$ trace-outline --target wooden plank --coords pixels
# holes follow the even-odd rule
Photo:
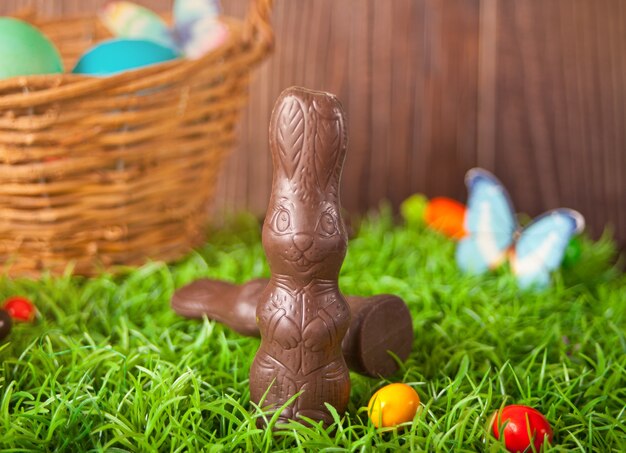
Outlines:
[[[590,232],[597,236],[607,224],[615,226],[621,245],[626,242],[626,230],[622,212],[626,206],[626,191],[624,187],[626,168],[624,161],[626,118],[623,111],[626,100],[623,56],[625,49],[623,8],[618,0],[596,3],[585,0],[562,0],[547,2],[530,0],[523,2],[500,2],[498,8],[497,90],[496,117],[496,170],[509,189],[518,210],[534,215],[551,208],[567,206],[580,210],[587,218]]]
[[[392,104],[393,100],[392,95],[392,49],[395,45],[393,32],[392,13],[394,6],[391,2],[371,2],[372,10],[371,29],[367,31],[371,34],[371,57],[370,64],[371,84],[369,92],[371,97],[369,143],[369,154],[367,174],[368,185],[362,185],[360,190],[365,192],[369,204],[375,204],[387,198],[387,188],[388,180],[392,180],[399,186],[403,183],[397,176],[391,174],[388,163],[392,152],[390,134],[392,130],[399,134],[398,123],[391,124]]]
[[[0,15],[6,15],[21,9],[29,8],[44,16],[54,16],[84,14],[92,14],[100,9],[108,0],[2,0],[0,3]],[[132,0],[136,3],[150,8],[157,11],[165,11],[170,10],[173,0]]]
[[[467,169],[476,163],[477,92],[479,11],[477,2],[460,0],[445,2],[432,0],[426,2],[425,29],[426,40],[424,102],[425,110],[422,115],[425,119],[423,144],[428,158],[424,163],[426,170],[426,193],[430,195],[445,195],[465,200],[465,192],[463,177]]]
[[[409,98],[411,102],[411,114],[409,118],[409,126],[411,130],[410,139],[409,175],[411,192],[428,193],[426,180],[428,172],[426,157],[430,149],[429,136],[431,116],[425,114],[423,106],[430,103],[430,91],[426,89],[429,64],[428,59],[430,45],[427,39],[427,30],[429,26],[427,20],[429,10],[425,2],[417,2],[414,12],[413,22],[416,35],[411,36],[416,44],[410,49],[410,55],[412,55],[413,63],[411,67],[413,79],[413,96]]]
[[[391,44],[389,51],[391,65],[390,84],[390,100],[406,99],[404,102],[391,102],[388,123],[389,145],[387,157],[388,175],[386,182],[386,198],[396,205],[406,198],[407,191],[416,190],[410,188],[411,182],[412,130],[415,123],[414,111],[411,100],[414,99],[417,82],[416,69],[418,65],[416,47],[415,43],[420,41],[419,36],[420,27],[414,26],[421,23],[421,18],[418,11],[418,3],[410,0],[397,1],[391,10],[392,16],[391,29],[393,33]]]
[[[480,0],[479,32],[479,57],[477,131],[477,166],[493,171],[495,166],[496,106],[496,88],[497,48],[498,0]]]
[[[361,2],[360,6],[353,9],[351,19],[348,23],[350,32],[349,38],[348,69],[348,90],[344,104],[347,113],[350,133],[348,151],[342,183],[342,199],[344,207],[351,211],[360,210],[367,202],[367,187],[371,182],[369,168],[369,154],[371,150],[370,144],[372,99],[371,94],[371,39],[372,7],[373,1],[369,0]],[[341,5],[347,9],[348,5]]]
[[[243,146],[249,146],[249,137],[248,130],[241,127],[241,121],[238,127],[239,137],[239,144],[235,149],[231,151],[223,164],[223,168],[218,181],[218,185],[216,189],[215,202],[212,208],[218,222],[222,213],[226,212],[231,214],[238,209],[232,204],[227,201],[239,199],[247,200],[248,188],[254,184],[248,176],[248,167],[250,163],[256,163],[256,155],[252,153],[247,153],[243,152],[246,148]],[[224,14],[229,16],[241,18],[245,17],[247,10],[247,4],[244,2],[224,2]],[[252,109],[248,108],[242,115],[244,119],[254,113],[258,105],[257,103]]]

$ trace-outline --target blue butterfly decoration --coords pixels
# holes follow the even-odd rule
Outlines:
[[[508,193],[498,179],[486,170],[475,168],[468,171],[465,179],[469,194],[465,221],[466,237],[459,242],[456,251],[456,260],[462,271],[472,274],[481,274],[497,267],[508,260],[520,287],[541,289],[549,286],[551,272],[559,267],[562,261],[568,244],[573,236],[583,231],[585,223],[583,216],[575,210],[562,208],[549,211],[536,218],[526,228],[521,228],[517,221]]]

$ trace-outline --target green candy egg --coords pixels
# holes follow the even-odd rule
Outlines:
[[[63,65],[59,52],[50,40],[43,35],[38,29],[23,21],[8,17],[0,17],[0,79],[28,75],[62,73]]]
[[[424,215],[428,202],[428,198],[422,194],[414,194],[402,202],[400,206],[400,212],[408,226],[417,226],[424,223]]]

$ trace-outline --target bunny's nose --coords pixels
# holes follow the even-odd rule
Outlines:
[[[310,234],[302,233],[296,233],[293,238],[294,244],[299,251],[303,252],[309,249],[313,243],[313,238]]]

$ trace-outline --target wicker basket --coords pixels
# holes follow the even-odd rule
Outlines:
[[[0,81],[0,258],[5,275],[39,275],[43,270],[58,274],[72,268],[74,273],[86,275],[152,260],[174,260],[203,242],[217,177],[223,160],[235,142],[235,129],[240,112],[246,101],[250,69],[269,53],[274,38],[269,21],[272,0],[253,0],[246,21],[224,18],[230,29],[229,42],[198,60],[178,60],[106,78],[94,78],[70,74],[20,77]],[[83,51],[108,35],[95,17],[44,21],[29,17],[59,47],[67,69],[71,67]]]

